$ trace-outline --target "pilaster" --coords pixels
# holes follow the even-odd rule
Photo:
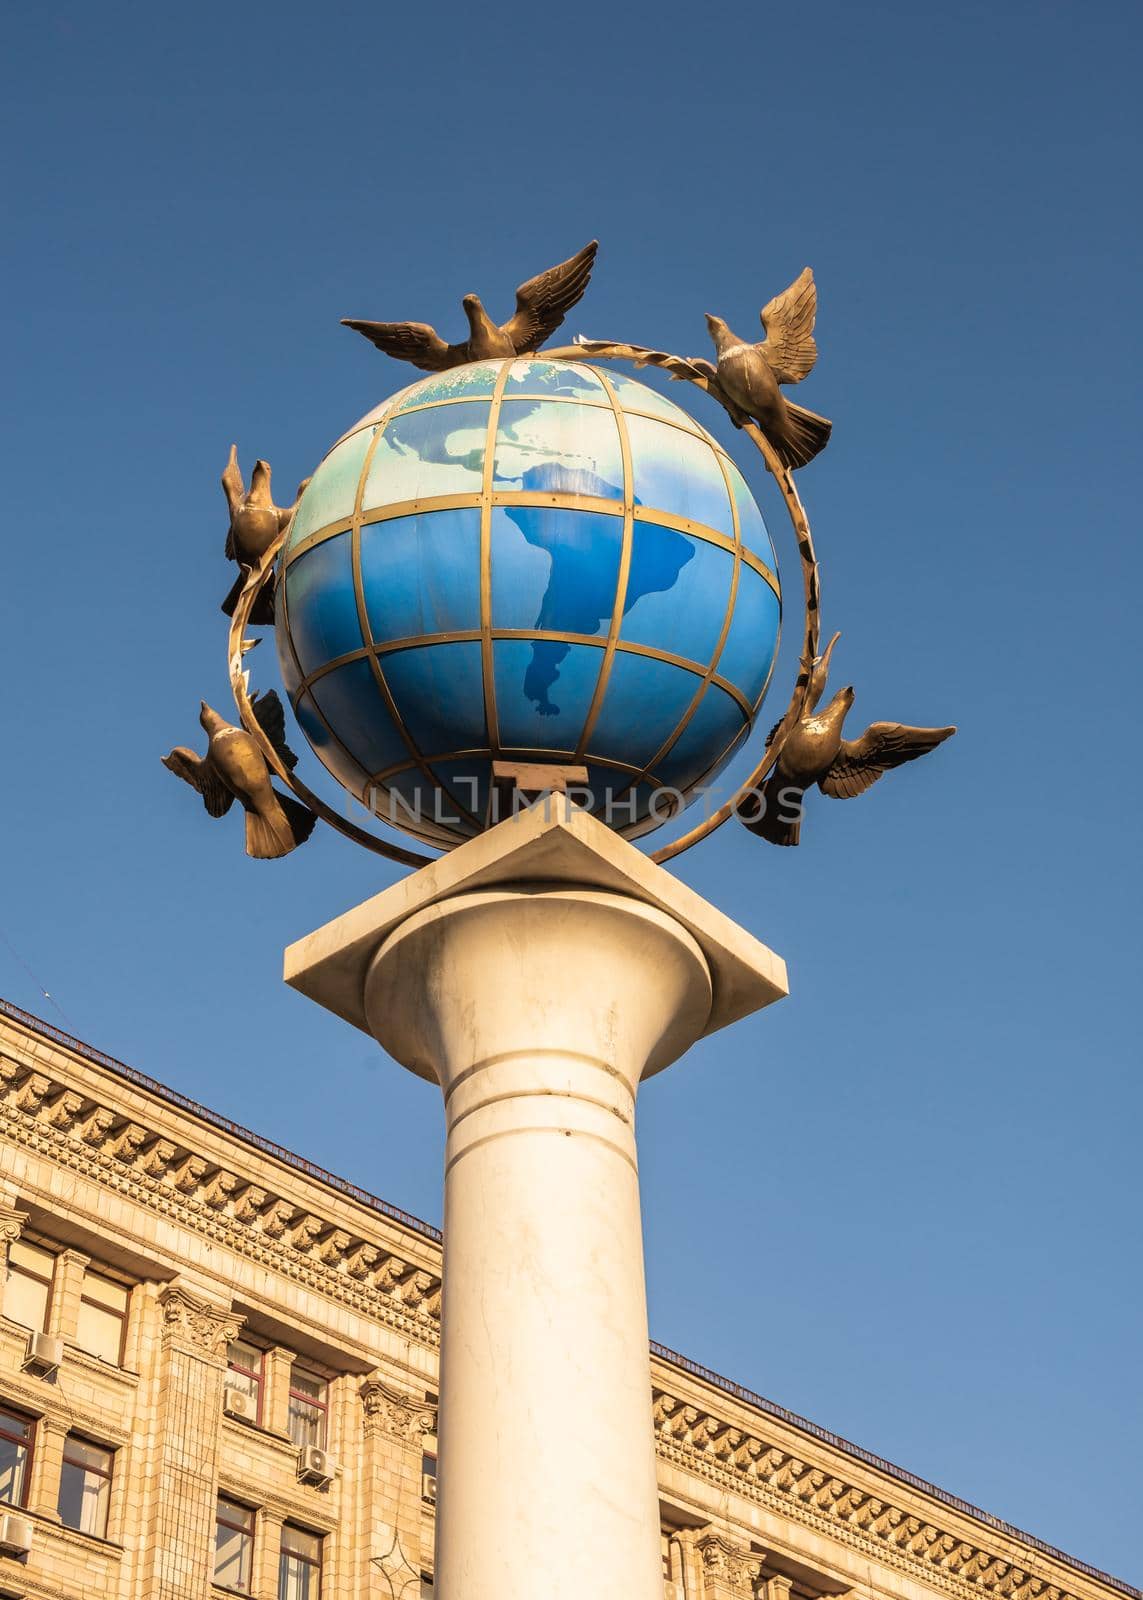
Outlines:
[[[74,1340],[78,1324],[80,1300],[85,1272],[90,1263],[90,1257],[73,1249],[65,1249],[57,1255],[53,1277],[47,1332],[61,1336],[68,1341]]]
[[[360,1456],[360,1501],[363,1524],[359,1541],[361,1560],[356,1592],[363,1596],[399,1595],[420,1576],[424,1553],[421,1548],[422,1509],[421,1496],[421,1464],[424,1441],[436,1428],[435,1408],[421,1398],[389,1383],[380,1372],[371,1373],[358,1388],[363,1410],[363,1445]]]
[[[28,1213],[0,1198],[0,1315],[3,1311],[9,1245],[19,1239],[23,1228],[28,1219]]]
[[[37,1425],[28,1500],[29,1509],[37,1515],[56,1522],[60,1521],[58,1504],[64,1445],[69,1430],[67,1420],[45,1415]]]
[[[157,1517],[151,1548],[150,1580],[144,1587],[149,1600],[199,1600],[210,1589],[221,1404],[227,1345],[240,1331],[244,1318],[231,1312],[228,1305],[203,1294],[200,1289],[177,1280],[161,1289],[157,1297],[162,1323],[157,1415]]]
[[[296,1358],[295,1353],[281,1346],[274,1346],[266,1352],[263,1366],[264,1384],[262,1411],[262,1426],[274,1432],[285,1433],[288,1422],[288,1405],[291,1371]]]
[[[284,1518],[280,1512],[264,1507],[257,1512],[254,1540],[254,1560],[252,1576],[252,1600],[276,1600],[282,1531]]]

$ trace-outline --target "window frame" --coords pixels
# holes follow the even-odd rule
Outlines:
[[[251,1595],[253,1591],[255,1541],[257,1516],[256,1509],[220,1491],[215,1494],[215,1537],[211,1580],[213,1585],[229,1593]],[[244,1587],[219,1582],[217,1567],[218,1557],[218,1542],[217,1535],[219,1527],[224,1527],[243,1536],[247,1542],[245,1547],[247,1574]],[[223,1502],[229,1507],[235,1507],[248,1518],[248,1525],[242,1525],[228,1520],[220,1513]]]
[[[106,1540],[110,1514],[110,1505],[115,1466],[116,1449],[76,1432],[69,1432],[65,1437],[61,1464],[60,1485],[57,1494],[57,1509],[61,1517],[61,1525],[89,1537]],[[103,1479],[107,1485],[102,1531],[96,1532],[63,1520],[62,1511],[59,1504],[63,1486],[63,1468],[71,1466]],[[106,1471],[87,1463],[69,1459],[68,1446],[73,1441],[99,1451],[108,1458],[108,1466]]]
[[[297,1369],[292,1366],[290,1372],[287,1403],[287,1434],[298,1449],[317,1448],[323,1451],[328,1451],[330,1410],[329,1381],[316,1371],[304,1367]],[[293,1403],[296,1400],[321,1413],[321,1443],[315,1446],[294,1438],[292,1430],[293,1416]],[[295,1377],[307,1379],[320,1386],[323,1398],[319,1400],[295,1389]]]
[[[6,1255],[5,1270],[5,1287],[12,1276],[18,1276],[44,1286],[46,1290],[42,1323],[38,1328],[12,1317],[8,1309],[7,1295],[5,1295],[5,1318],[30,1331],[43,1333],[47,1331],[51,1318],[52,1304],[55,1292],[55,1279],[58,1266],[58,1252],[32,1238],[22,1238],[10,1242]],[[51,1258],[51,1266],[47,1278],[21,1264],[14,1263],[13,1250],[21,1247],[40,1251]]]
[[[117,1367],[122,1367],[125,1353],[128,1319],[130,1311],[131,1286],[120,1282],[101,1269],[88,1266],[84,1271],[79,1300],[80,1307],[90,1305],[107,1316],[115,1318],[119,1323],[120,1330],[117,1355],[114,1361],[88,1349],[79,1342],[79,1321],[82,1311],[77,1315],[76,1330],[76,1346],[97,1360],[103,1360]],[[124,1291],[126,1299],[124,1307],[121,1312],[85,1294],[83,1288],[90,1275]]]
[[[294,1531],[315,1540],[317,1547],[317,1557],[314,1561],[299,1552],[286,1549],[284,1542],[280,1542],[278,1571],[277,1600],[290,1600],[285,1586],[288,1573],[286,1562],[292,1560],[317,1572],[317,1588],[312,1600],[321,1600],[324,1578],[325,1556],[325,1534],[287,1520],[282,1527],[282,1538],[289,1531]]]
[[[20,1493],[18,1498],[13,1500],[0,1500],[0,1506],[8,1506],[17,1511],[26,1510],[35,1450],[37,1419],[6,1404],[0,1404],[0,1436],[24,1450],[20,1482]],[[17,1437],[4,1426],[7,1419],[12,1419],[26,1431],[22,1439]]]
[[[239,1338],[230,1341],[227,1347],[227,1371],[236,1373],[246,1378],[253,1384],[256,1403],[255,1423],[262,1427],[266,1374],[266,1350],[251,1341]],[[258,1353],[258,1366],[256,1371],[239,1365],[231,1359],[230,1352],[237,1343]]]

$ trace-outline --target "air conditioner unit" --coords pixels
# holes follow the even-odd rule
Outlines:
[[[26,1352],[22,1365],[24,1369],[38,1376],[48,1377],[59,1368],[63,1358],[63,1337],[32,1331],[29,1335]]]
[[[427,1472],[422,1472],[422,1500],[435,1505],[437,1497],[437,1480],[435,1475]]]
[[[254,1397],[239,1389],[225,1388],[223,1399],[223,1408],[226,1414],[241,1420],[253,1423],[257,1422],[257,1404]]]
[[[0,1517],[0,1553],[16,1556],[25,1556],[30,1552],[33,1542],[33,1523],[29,1518],[19,1515],[7,1514]]]
[[[337,1464],[326,1452],[316,1447],[302,1446],[299,1453],[298,1477],[300,1481],[321,1487],[328,1485],[337,1474]]]

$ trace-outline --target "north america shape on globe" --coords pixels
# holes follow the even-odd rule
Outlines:
[[[301,501],[285,547],[279,584],[278,635],[282,671],[300,724],[322,762],[349,791],[389,818],[379,799],[400,796],[402,827],[423,814],[422,835],[470,836],[482,826],[493,758],[586,764],[595,813],[621,833],[641,832],[667,813],[652,804],[656,789],[687,796],[717,773],[745,738],[761,702],[777,647],[780,601],[774,553],[759,510],[736,465],[687,413],[642,383],[582,364],[526,359],[475,363],[411,385],[364,418],[327,453]]]

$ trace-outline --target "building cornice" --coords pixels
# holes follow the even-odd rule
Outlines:
[[[383,1241],[346,1231],[332,1198],[325,1209],[312,1199],[312,1181],[298,1194],[277,1192],[219,1162],[212,1154],[170,1137],[170,1120],[155,1117],[153,1126],[138,1105],[130,1117],[67,1079],[65,1059],[27,1058],[0,1048],[0,1116],[12,1141],[280,1274],[333,1299],[431,1348],[439,1343],[441,1278],[410,1252],[398,1254]],[[167,1307],[167,1320],[189,1335],[207,1326],[177,1299]],[[194,1138],[191,1124],[179,1133]]]

